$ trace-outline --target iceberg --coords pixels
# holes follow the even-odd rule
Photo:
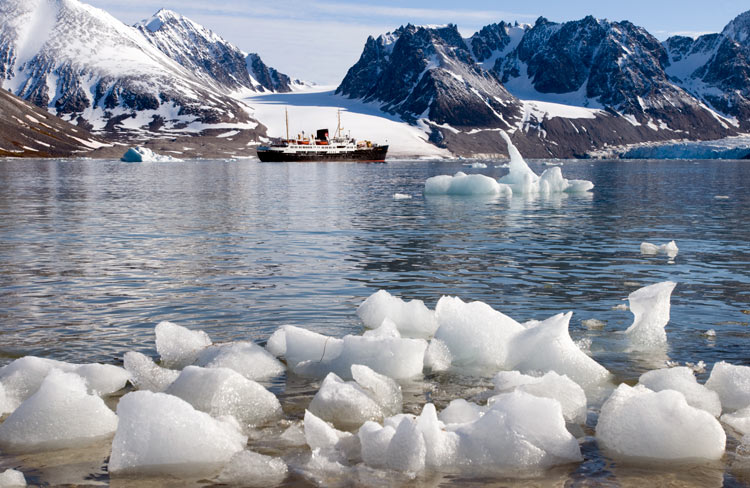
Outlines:
[[[718,460],[723,456],[726,442],[726,435],[718,420],[706,411],[690,406],[682,393],[672,390],[653,391],[642,385],[631,387],[626,384],[621,384],[603,405],[596,428],[596,437],[602,447],[613,455],[624,458],[637,458],[682,461]]]
[[[666,254],[669,258],[673,258],[677,255],[679,250],[674,240],[673,240],[666,244],[658,245],[646,242],[642,242],[640,246],[640,250],[641,254],[647,255]]]
[[[117,429],[118,419],[114,412],[108,408],[100,397],[88,393],[85,380],[76,374],[53,369],[44,379],[36,392],[21,404],[0,426],[0,447],[3,451],[21,453],[61,449],[86,447],[111,435]]]
[[[183,160],[165,155],[160,155],[147,148],[141,146],[137,146],[127,150],[122,157],[120,161],[133,163],[136,162],[180,162]]]
[[[468,175],[462,172],[457,172],[454,176],[446,175],[439,175],[427,179],[425,183],[424,195],[448,195],[463,196],[486,195],[512,195],[512,191],[507,185],[501,184],[493,178],[479,174]]]
[[[113,442],[108,471],[114,474],[169,475],[178,477],[211,476],[216,474],[238,453],[244,450],[247,440],[232,417],[220,420],[212,418],[209,414],[196,410],[188,403],[176,396],[146,391],[137,391],[126,394],[119,402],[117,412],[120,421]]]

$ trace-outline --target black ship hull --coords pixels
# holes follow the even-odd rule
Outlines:
[[[364,148],[339,153],[318,151],[308,151],[284,152],[271,149],[259,148],[257,152],[261,162],[315,162],[338,161],[375,162],[384,162],[388,148],[388,145],[369,148]]]

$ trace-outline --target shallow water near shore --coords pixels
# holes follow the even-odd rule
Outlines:
[[[423,197],[424,180],[432,176],[460,171],[499,177],[507,172],[498,161],[486,161],[487,169],[470,168],[465,161],[391,161],[385,164],[329,163],[265,164],[250,160],[139,164],[84,160],[3,160],[0,167],[0,366],[27,354],[67,361],[120,364],[125,352],[135,350],[156,358],[153,329],[162,319],[207,332],[215,343],[245,339],[262,343],[281,325],[290,324],[338,337],[364,330],[354,311],[366,297],[381,288],[405,299],[422,299],[432,309],[442,294],[483,301],[521,322],[573,310],[570,335],[621,382],[635,383],[642,372],[663,366],[666,361],[707,363],[707,372],[717,360],[749,365],[750,313],[750,161],[564,161],[564,177],[591,180],[596,186],[590,194],[541,197]],[[598,405],[594,401],[586,428],[578,434],[585,462],[542,473],[509,477],[448,473],[413,480],[414,485],[588,484],[710,486],[750,484],[750,464],[733,454],[738,441],[730,436],[724,461],[716,464],[684,466],[636,466],[610,460],[592,438]],[[632,321],[632,313],[614,308],[635,289],[665,280],[675,281],[666,350],[646,355],[628,354],[622,332]],[[71,483],[128,484],[128,480],[110,480],[106,472],[107,443],[100,449],[18,457],[0,455],[0,468],[20,467],[31,483]],[[427,400],[441,408],[454,398],[477,398],[492,385],[489,379],[443,374],[404,384],[406,412],[418,412]],[[300,419],[319,383],[286,375],[265,384],[281,399],[288,421]],[[251,439],[250,447],[274,455],[293,456],[298,454],[275,444],[270,431]],[[677,257],[640,254],[641,241],[663,244],[674,239],[680,248]],[[583,325],[588,318],[604,322],[601,328]],[[538,174],[546,168],[543,162],[529,162]],[[292,475],[288,484],[304,484],[303,478]],[[393,199],[395,193],[411,195],[412,199]],[[363,474],[362,483],[376,483]],[[703,335],[712,328],[716,337]]]

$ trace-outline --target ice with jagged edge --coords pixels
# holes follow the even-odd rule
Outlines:
[[[154,362],[151,358],[139,352],[133,351],[129,351],[124,356],[124,367],[130,375],[130,381],[138,390],[146,390],[154,392],[163,392],[176,380],[180,373],[179,371],[161,367]]]
[[[114,439],[108,468],[110,473],[158,475],[163,474],[188,477],[215,475],[238,453],[244,450],[247,440],[233,417],[226,417],[220,420],[212,417],[207,413],[199,411],[187,402],[175,396],[147,391],[135,391],[123,396],[117,407],[119,422]]]
[[[421,300],[415,300],[405,301],[399,297],[395,297],[385,290],[378,290],[360,304],[357,310],[357,314],[368,329],[378,329],[382,324],[384,319],[390,319],[396,326],[399,332],[403,337],[418,338],[428,338],[433,336],[438,326],[434,311],[429,310]]]
[[[203,331],[194,331],[182,326],[166,321],[162,321],[155,326],[156,348],[161,360],[161,366],[178,369],[194,363],[198,357],[201,351],[212,344],[210,337]]]
[[[440,175],[428,178],[425,183],[424,193],[427,195],[452,195],[461,196],[484,195],[512,195],[512,191],[509,186],[501,184],[493,178],[479,174],[473,174],[469,175],[459,171],[454,176],[446,175]]]
[[[560,403],[566,422],[581,424],[586,422],[587,400],[584,390],[576,383],[564,375],[560,375],[552,371],[540,376],[525,375],[517,371],[504,371],[496,374],[493,380],[496,392],[501,393],[512,391],[522,391],[537,396],[555,399]],[[487,402],[491,405],[494,401],[494,397]]]
[[[638,383],[654,391],[674,390],[683,394],[689,405],[706,411],[715,417],[720,417],[722,410],[721,402],[718,394],[705,386],[698,383],[692,369],[686,366],[648,371],[640,376]]]
[[[722,406],[725,411],[738,410],[750,406],[750,367],[739,365],[733,365],[724,361],[714,364],[711,374],[705,385],[710,389],[717,392],[721,400]]]
[[[655,459],[677,461],[718,460],[723,456],[726,444],[726,435],[718,420],[704,410],[690,406],[682,393],[669,389],[655,392],[642,385],[631,387],[626,384],[621,384],[603,405],[596,428],[596,437],[601,447],[615,457],[628,458]]]
[[[628,295],[629,307],[634,316],[634,321],[625,332],[629,338],[632,346],[637,349],[647,349],[661,346],[667,343],[667,335],[664,329],[670,318],[670,296],[677,283],[666,281],[641,288]]]
[[[121,161],[130,163],[143,162],[181,162],[182,160],[171,156],[158,154],[148,148],[140,146],[135,146],[137,147],[130,148],[125,152],[121,158]]]
[[[647,255],[666,254],[670,258],[674,258],[678,254],[679,250],[674,240],[673,240],[668,243],[659,245],[646,242],[642,242],[640,246],[640,250],[641,254]]]
[[[118,419],[99,396],[89,394],[86,380],[76,374],[54,369],[46,375],[38,389],[16,409],[0,426],[0,448],[6,452],[28,452],[87,447],[111,435],[117,429]]]
[[[0,473],[0,487],[7,488],[26,487],[27,483],[25,478],[22,472],[17,470],[12,469],[8,469]]]

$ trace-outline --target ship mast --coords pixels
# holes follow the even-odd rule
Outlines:
[[[337,109],[337,129],[335,135],[336,138],[341,137],[341,131],[342,131],[340,115],[340,109],[341,108]]]
[[[286,129],[286,136],[287,142],[289,139],[289,126],[288,115],[288,111],[287,107],[285,107],[285,111]]]

